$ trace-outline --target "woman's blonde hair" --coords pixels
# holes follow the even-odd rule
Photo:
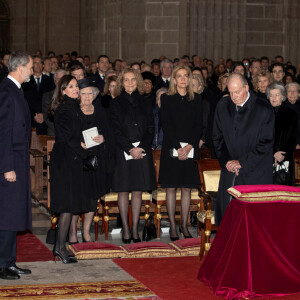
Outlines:
[[[258,92],[259,90],[258,86],[259,78],[261,77],[265,77],[269,80],[269,84],[271,84],[273,81],[273,79],[270,72],[266,71],[262,70],[264,71],[261,71],[254,76],[252,80],[253,87],[255,92]]]
[[[222,81],[225,77],[227,79],[230,75],[230,73],[224,73],[226,74],[221,74],[223,75],[219,76],[218,80],[218,84],[217,85],[220,91],[222,91]]]
[[[184,70],[188,73],[189,81],[187,88],[187,92],[189,97],[189,101],[194,100],[194,95],[192,83],[192,74],[190,68],[184,65],[185,66],[179,66],[175,67],[172,73],[169,87],[168,94],[169,95],[173,95],[177,93],[177,87],[175,81],[176,76],[179,70]]]
[[[134,70],[130,68],[126,68],[119,74],[117,78],[115,92],[115,96],[119,96],[121,94],[123,87],[124,89],[123,85],[124,75],[127,73],[133,73],[137,81],[137,89],[140,95],[144,94],[144,87],[143,80],[141,74]]]
[[[205,87],[204,83],[203,76],[199,74],[192,74],[192,78],[196,80],[197,81],[199,86],[201,87],[198,92],[200,94],[204,91]]]

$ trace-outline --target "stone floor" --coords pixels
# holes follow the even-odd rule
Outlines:
[[[32,273],[31,275],[22,276],[21,279],[12,281],[0,280],[0,285],[20,285],[24,284],[28,285],[33,284],[60,283],[83,282],[134,280],[131,276],[114,263],[111,259],[100,259],[98,260],[82,260],[75,264],[68,264],[66,265],[59,261],[55,262],[54,261],[42,262],[18,263],[18,266],[31,269]],[[33,218],[32,222],[33,226],[33,233],[52,251],[53,246],[45,243],[47,232],[50,226],[50,217],[45,208],[41,207],[38,203],[33,202],[32,206]],[[117,222],[112,220],[110,227],[109,239],[105,241],[104,234],[100,235],[98,241],[112,243],[119,245],[122,244],[121,234],[111,234],[111,230],[116,228]],[[162,233],[160,241],[168,243],[170,242],[169,235],[168,233]],[[191,227],[190,231],[193,236],[196,236],[196,228]],[[140,236],[142,236],[143,222],[142,220],[139,228]],[[162,221],[162,227],[167,228],[169,223],[163,220]],[[78,230],[78,240],[81,241],[81,232]],[[92,232],[94,232],[94,228],[92,223]]]

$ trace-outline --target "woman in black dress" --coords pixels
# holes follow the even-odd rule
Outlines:
[[[287,166],[288,170],[289,176],[285,182],[278,182],[274,181],[275,184],[295,185],[294,168],[294,151],[296,146],[297,140],[298,122],[297,118],[297,114],[291,109],[281,104],[285,99],[285,88],[283,84],[278,82],[272,82],[267,88],[266,92],[275,113],[275,137],[273,149],[274,149],[274,163],[276,167],[279,164]]]
[[[171,78],[169,92],[161,96],[161,117],[164,136],[161,155],[159,181],[166,190],[167,195],[166,197],[168,214],[170,221],[170,236],[171,240],[179,239],[176,230],[175,218],[176,198],[176,188],[181,188],[181,225],[180,230],[185,237],[191,237],[187,227],[188,216],[191,196],[191,189],[197,187],[200,182],[198,170],[196,162],[199,150],[199,142],[202,135],[203,112],[201,95],[193,93],[192,80],[192,76],[189,68],[183,66],[179,66],[174,69]]]
[[[89,155],[96,155],[98,159],[98,163],[99,167],[95,170],[85,170],[83,173],[84,203],[82,203],[82,209],[81,213],[84,213],[84,218],[82,234],[82,242],[88,242],[92,241],[90,234],[90,229],[94,214],[97,208],[97,202],[100,197],[109,192],[108,171],[109,156],[107,151],[112,151],[111,136],[105,109],[103,108],[98,100],[94,101],[99,93],[98,87],[97,89],[89,78],[85,78],[77,82],[80,90],[80,105],[77,106],[77,119],[80,126],[80,130],[77,134],[77,142],[81,144],[83,148],[87,151]],[[83,136],[82,131],[90,129],[96,127],[99,134],[93,137],[93,141],[99,144],[87,148]],[[77,236],[77,224],[79,215],[74,213],[69,233],[69,243],[71,244],[78,243]]]
[[[114,192],[118,192],[118,204],[123,226],[123,232],[122,239],[124,243],[130,243],[132,238],[135,243],[140,241],[138,233],[138,224],[140,213],[142,197],[142,191],[151,191],[156,188],[155,175],[151,145],[154,134],[154,120],[152,110],[151,103],[141,96],[144,92],[143,85],[143,81],[141,75],[132,69],[125,69],[118,77],[115,91],[118,96],[112,100],[110,108],[111,112],[111,117],[114,133],[116,145],[115,164],[112,187]],[[128,222],[129,191],[132,193],[131,199],[132,215],[132,236],[130,233]]]
[[[79,130],[79,125],[77,121],[77,108],[79,104],[78,98],[79,90],[75,77],[68,75],[64,75],[60,80],[56,88],[50,108],[50,113],[54,115],[55,139],[55,143],[51,154],[50,167],[50,173],[51,183],[50,187],[51,199],[51,212],[55,214],[60,214],[58,224],[58,232],[55,246],[53,251],[54,255],[60,257],[63,263],[73,263],[78,261],[74,257],[70,257],[66,247],[66,242],[67,236],[71,222],[73,213],[80,213],[82,210],[82,203],[84,198],[83,183],[82,158],[88,157],[87,151],[83,149],[78,140],[76,135]]]

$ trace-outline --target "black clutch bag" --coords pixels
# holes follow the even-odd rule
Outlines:
[[[89,155],[87,158],[83,159],[83,170],[86,171],[93,171],[97,170],[98,166],[98,157],[95,155]]]
[[[273,184],[285,185],[289,185],[291,181],[291,174],[289,171],[289,162],[285,161],[279,162],[277,166],[273,165]]]
[[[153,221],[153,217],[154,216],[150,215],[148,221],[148,225],[146,226],[145,224],[143,231],[142,240],[145,241],[149,241],[157,238],[157,235],[156,228]]]

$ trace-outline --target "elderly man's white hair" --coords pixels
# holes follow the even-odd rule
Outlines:
[[[245,77],[240,74],[236,73],[232,73],[228,78],[226,83],[227,87],[228,87],[232,80],[236,80],[236,79],[240,80],[240,81],[244,87],[248,85],[248,83]]]

